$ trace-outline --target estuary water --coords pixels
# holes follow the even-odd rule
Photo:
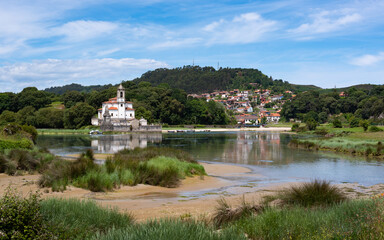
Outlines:
[[[63,155],[81,153],[88,149],[92,149],[96,153],[114,153],[125,148],[132,149],[138,147],[143,148],[151,146],[160,147],[171,147],[181,149],[190,153],[198,161],[232,164],[248,167],[253,171],[249,176],[229,176],[227,180],[235,180],[249,183],[253,181],[259,184],[263,184],[285,182],[306,181],[313,179],[323,179],[338,183],[358,183],[365,186],[384,183],[384,162],[370,159],[358,158],[340,154],[335,154],[324,152],[313,152],[305,150],[288,148],[288,143],[293,136],[287,133],[242,131],[240,132],[218,132],[151,134],[130,134],[90,136],[84,135],[42,135],[38,137],[37,145],[49,149],[53,154]],[[261,176],[257,178],[251,177],[256,175]]]

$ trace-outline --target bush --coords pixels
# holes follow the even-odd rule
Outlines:
[[[300,124],[298,123],[294,123],[291,128],[292,131],[296,131],[300,126]]]
[[[359,127],[359,119],[355,117],[352,117],[350,120],[349,124],[351,128]]]
[[[377,132],[384,131],[382,129],[376,126],[370,126],[369,129],[370,132]]]
[[[318,124],[313,118],[311,118],[306,121],[306,126],[309,131],[311,131],[315,130]]]
[[[340,120],[337,118],[335,119],[334,119],[333,123],[333,127],[336,128],[342,128],[342,124]]]
[[[324,136],[328,134],[329,133],[327,129],[323,128],[319,128],[321,129],[316,129],[314,132],[315,134]]]
[[[0,239],[50,239],[54,238],[50,234],[42,216],[40,212],[40,204],[41,200],[37,194],[30,194],[27,198],[23,198],[21,195],[17,194],[14,189],[8,188],[2,198],[0,198],[0,217],[1,221],[0,228]]]
[[[359,124],[362,128],[363,126],[364,131],[367,131],[369,126],[369,122],[366,120],[360,120]]]
[[[317,205],[328,205],[341,202],[346,200],[346,196],[340,189],[335,186],[332,186],[329,181],[314,180],[314,181],[303,184],[299,186],[293,186],[280,192],[277,197],[277,198],[281,200],[283,204],[294,205],[298,205],[306,207],[309,207]]]

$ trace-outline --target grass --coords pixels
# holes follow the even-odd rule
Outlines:
[[[326,208],[309,209],[304,207],[298,206],[287,208],[267,208],[262,214],[249,216],[233,223],[232,226],[240,232],[245,233],[251,239],[384,239],[383,233],[384,229],[382,220],[384,216],[383,211],[384,202],[383,199],[366,199],[360,200],[348,201],[340,204],[336,204]]]
[[[275,196],[275,198],[280,200],[281,204],[288,205],[297,205],[305,207],[322,206],[334,204],[342,202],[346,200],[346,196],[340,189],[335,186],[331,185],[330,182],[323,180],[315,180],[310,182],[304,183],[298,186],[293,186],[282,191]]]
[[[95,192],[110,191],[123,185],[127,185],[132,186],[138,184],[146,184],[167,187],[175,187],[179,185],[180,181],[186,177],[197,175],[206,175],[204,168],[192,159],[190,155],[182,151],[166,148],[145,148],[147,149],[124,150],[107,159],[105,165],[98,165],[94,163],[93,153],[90,149],[87,153],[81,155],[76,161],[63,163],[61,162],[53,162],[40,178],[39,185],[43,187],[52,187],[52,191],[61,191],[65,190],[67,185],[71,184],[77,187],[88,189]]]
[[[244,196],[241,203],[242,204],[238,207],[233,209],[223,197],[219,201],[218,199],[218,204],[215,210],[215,212],[212,218],[212,222],[213,222],[215,226],[220,227],[229,223],[237,220],[242,218],[250,216],[254,214],[261,213],[264,209],[264,207],[262,206],[246,202]]]
[[[187,221],[183,221],[175,219],[163,219],[155,221],[150,221],[144,224],[134,225],[124,229],[113,229],[105,234],[98,234],[91,239],[106,240],[150,240],[154,239],[161,240],[177,239],[190,240],[200,239],[209,240],[234,240],[247,239],[244,234],[237,233],[235,229],[228,228],[218,232],[213,228],[193,220]]]
[[[381,141],[384,140],[384,132],[378,132],[360,133],[356,132],[345,136],[337,137],[316,138],[296,139],[292,139],[288,146],[294,147],[317,150],[330,150],[338,152],[349,153],[355,155],[359,155],[375,157],[384,157],[384,148]]]
[[[161,240],[176,239],[236,239],[375,239],[384,239],[384,201],[383,194],[367,199],[345,201],[316,207],[306,207],[295,204],[290,206],[276,207],[269,206],[261,208],[257,205],[247,203],[243,200],[239,207],[232,209],[223,199],[218,207],[223,224],[217,225],[206,221],[194,221],[188,213],[184,218],[151,220],[145,223],[135,223],[132,215],[118,212],[117,209],[101,207],[93,201],[70,199],[51,199],[41,200],[38,195],[32,195],[24,200],[19,196],[8,192],[5,197],[0,198],[0,213],[2,221],[0,225],[0,237],[16,239],[23,239],[22,233],[25,239],[97,239],[105,240],[114,239],[129,239],[136,240],[157,239]],[[218,225],[222,229],[217,230]]]
[[[58,159],[57,157],[44,150],[35,148],[30,150],[28,149],[19,149],[5,150],[4,153],[0,153],[0,173],[4,172],[10,175],[21,175],[27,172],[32,173],[36,172],[41,173],[47,169],[49,164],[54,161]]]
[[[90,130],[91,129],[37,129],[38,134],[44,135],[45,134],[89,134]]]
[[[72,239],[83,239],[91,236],[96,233],[101,234],[105,233],[111,229],[117,229],[129,226],[134,222],[132,215],[119,213],[115,208],[104,208],[91,201],[71,199],[59,199],[51,198],[41,202],[41,213],[49,224],[56,227],[58,229],[60,229],[59,234],[61,238]]]

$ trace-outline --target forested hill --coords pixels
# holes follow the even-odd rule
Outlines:
[[[196,93],[211,92],[215,90],[223,90],[240,89],[244,90],[256,87],[266,88],[274,90],[274,92],[282,92],[288,90],[298,91],[319,90],[320,88],[315,86],[297,85],[291,84],[286,81],[278,80],[274,80],[256,69],[240,68],[221,68],[217,71],[212,67],[186,66],[178,68],[168,69],[162,68],[146,72],[139,78],[132,80],[135,82],[148,82],[155,86],[162,84],[166,84],[171,87],[185,90],[188,93]]]
[[[109,88],[113,86],[111,84],[105,85],[99,85],[83,86],[79,84],[72,83],[72,84],[67,85],[59,87],[56,87],[46,88],[44,91],[52,93],[61,95],[68,91],[76,91],[84,93],[89,93],[95,90],[96,91],[101,91]]]

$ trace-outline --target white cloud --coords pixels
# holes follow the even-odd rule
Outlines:
[[[352,59],[351,64],[359,66],[368,66],[373,65],[379,62],[384,61],[384,52],[381,52],[376,55],[372,55],[368,54]]]
[[[88,21],[81,20],[69,22],[57,28],[52,29],[53,35],[62,35],[66,36],[67,40],[73,42],[82,41],[102,36],[104,36],[111,33],[119,27],[116,23],[101,21]]]
[[[159,49],[164,48],[183,47],[187,47],[193,45],[202,41],[202,39],[200,38],[184,38],[186,39],[181,39],[171,40],[163,42],[156,43],[150,46],[149,45],[149,49]]]
[[[86,85],[115,83],[124,80],[128,80],[139,76],[146,71],[169,66],[165,63],[151,59],[142,59],[124,58],[120,59],[104,58],[102,59],[70,60],[64,60],[52,59],[12,64],[0,67],[0,84],[2,87],[1,91],[19,91],[28,86],[35,86],[41,89],[52,86],[59,86],[72,83],[78,83]]]
[[[301,38],[309,38],[313,35],[326,33],[333,32],[344,29],[349,26],[353,24],[359,23],[363,18],[360,14],[356,13],[352,13],[348,10],[342,10],[338,11],[323,11],[319,13],[315,14],[311,16],[312,22],[308,23],[304,23],[297,28],[288,30],[288,32],[296,34]]]
[[[208,44],[215,44],[220,43],[224,44],[247,43],[251,43],[260,41],[264,38],[267,33],[277,30],[277,22],[275,21],[263,19],[259,14],[252,12],[250,13],[246,13],[235,17],[230,21],[222,19],[218,21],[206,25],[203,29],[206,33],[207,39]]]

